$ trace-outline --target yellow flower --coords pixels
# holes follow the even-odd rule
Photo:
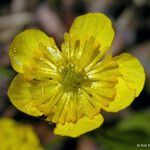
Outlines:
[[[12,120],[7,118],[1,118],[0,121],[0,142],[1,142],[0,146],[0,150],[33,150],[42,150],[44,149],[40,147],[40,144],[38,139],[35,133],[34,132],[32,127],[28,125],[19,124]]]
[[[16,36],[10,47],[9,53],[12,66],[19,73],[12,82],[8,92],[9,97],[12,103],[20,110],[32,116],[38,116],[45,115],[48,121],[56,124],[56,127],[53,132],[56,134],[75,137],[99,127],[103,122],[103,118],[100,112],[102,109],[108,112],[116,112],[122,110],[132,103],[135,97],[139,95],[144,86],[145,74],[142,66],[138,60],[133,56],[127,53],[124,53],[116,57],[112,57],[112,55],[107,53],[111,46],[114,36],[114,31],[110,19],[103,14],[99,13],[90,13],[78,17],[74,21],[69,33],[65,33],[64,38],[65,39],[61,46],[61,52],[56,46],[53,38],[47,36],[46,34],[39,30],[33,29],[26,30]]]

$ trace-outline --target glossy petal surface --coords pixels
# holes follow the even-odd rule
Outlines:
[[[145,73],[142,65],[137,58],[136,59],[133,55],[126,53],[124,53],[116,57],[114,57],[114,60],[117,61],[117,62],[119,66],[119,71],[121,74],[123,81],[124,79],[127,85],[130,89],[134,89],[135,91],[135,97],[137,97],[139,95],[143,88],[145,81]]]
[[[96,56],[96,59],[100,59],[109,49],[113,40],[114,34],[114,30],[113,30],[111,22],[109,18],[103,14],[97,13],[88,13],[90,14],[83,15],[76,18],[71,27],[69,33],[66,33],[64,37],[65,41],[62,45],[62,53],[63,57],[69,61],[71,63],[76,63],[76,70],[79,72],[88,66],[93,60]]]
[[[145,74],[142,66],[138,60],[133,56],[132,55],[127,53],[124,53],[120,55],[113,58],[118,63],[119,67],[119,71],[121,75],[119,76],[118,81],[115,88],[116,88],[116,95],[114,99],[109,105],[110,106],[105,108],[106,111],[115,112],[119,111],[125,108],[131,104],[135,98],[136,97],[138,96],[143,88],[145,80]]]
[[[56,134],[66,136],[76,137],[87,132],[95,129],[99,127],[103,122],[103,117],[100,115],[99,115],[95,116],[95,117],[91,119],[86,117],[81,118],[83,119],[78,120],[78,122],[76,124],[72,123],[67,123],[63,125],[59,124],[57,124],[55,129],[54,132]]]
[[[104,48],[110,48],[113,40],[114,35],[114,31],[112,27],[111,21],[106,15],[98,13],[88,13],[90,14],[83,15],[76,18],[71,27],[69,33],[70,34],[75,37],[76,37],[76,39],[81,41],[82,42],[87,40],[85,39],[88,39],[92,37],[94,37],[96,42],[100,44],[100,50],[108,50]]]
[[[24,31],[16,36],[10,47],[9,53],[11,62],[14,69],[19,73],[12,82],[8,92],[9,97],[12,103],[20,110],[32,116],[38,116],[45,115],[47,121],[57,124],[54,133],[65,136],[77,137],[82,134],[97,128],[103,123],[103,118],[100,114],[101,109],[111,112],[116,112],[125,108],[132,103],[135,97],[139,95],[144,85],[145,75],[143,68],[139,61],[134,56],[125,53],[113,58],[111,54],[107,52],[111,46],[114,35],[114,31],[110,19],[102,13],[90,13],[89,14],[83,15],[76,18],[71,27],[69,33],[65,33],[64,37],[65,39],[61,46],[61,50],[58,49],[53,39],[41,31],[34,29]]]
[[[59,51],[53,39],[54,38],[49,38],[46,34],[39,30],[35,29],[28,29],[30,30],[25,30],[25,31],[17,35],[13,41],[10,47],[9,52],[10,60],[13,67],[18,73],[24,73],[30,77],[35,78],[44,78],[42,77],[52,78],[57,77],[56,71],[56,67],[54,64],[56,61],[61,59],[61,56]]]
[[[36,107],[38,106],[45,102],[49,100],[53,91],[54,91],[53,88],[57,86],[56,82],[51,82],[53,81],[47,80],[43,81],[29,80],[24,76],[20,74],[13,79],[13,80],[10,86],[8,93],[9,98],[10,98],[12,103],[20,110],[30,115],[35,116],[40,116],[44,114]]]

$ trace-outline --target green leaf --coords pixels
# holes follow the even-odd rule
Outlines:
[[[129,116],[123,120],[118,124],[116,128],[119,130],[125,131],[136,130],[140,129],[140,132],[141,130],[144,134],[145,133],[150,136],[150,112],[148,111],[142,111],[144,112],[137,113],[130,116]]]
[[[141,148],[143,150],[148,149],[148,144],[150,144],[150,115],[149,111],[146,111],[142,112],[136,113],[123,119],[114,127],[101,129],[99,133],[94,136],[93,138],[102,150],[128,150],[136,150]],[[146,145],[141,145],[141,144],[145,144]],[[140,144],[140,146],[138,145],[136,144]]]
[[[4,67],[0,67],[0,80],[4,78],[5,77],[11,78],[14,74],[14,72],[13,71],[9,69]]]

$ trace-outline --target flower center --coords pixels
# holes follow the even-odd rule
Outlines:
[[[74,68],[72,67],[67,67],[69,68],[64,68],[62,71],[62,79],[61,83],[64,87],[65,90],[70,91],[74,91],[79,90],[77,89],[81,86],[81,82],[82,83],[84,79],[83,75],[80,74],[75,72]]]

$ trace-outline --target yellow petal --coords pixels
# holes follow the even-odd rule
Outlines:
[[[55,86],[57,87],[53,87],[53,88],[50,98],[46,101],[42,103],[42,104],[38,106],[38,109],[42,112],[47,116],[48,116],[47,120],[51,121],[50,122],[52,121],[52,117],[54,114],[56,110],[58,104],[57,104],[62,98],[64,94],[64,92],[62,88],[60,87],[62,86]]]
[[[135,94],[136,97],[139,95],[143,88],[145,80],[145,73],[142,65],[133,55],[126,53],[124,53],[114,58],[115,62],[116,60],[119,66],[119,70],[121,74],[123,81],[124,79],[126,83],[129,88],[134,89],[136,93],[135,92],[136,96]]]
[[[19,110],[23,111],[23,112],[33,116],[40,116],[44,113],[38,109],[38,106],[42,104],[42,103],[46,103],[50,99],[53,94],[56,87],[57,87],[57,83],[53,81],[49,80],[43,81],[32,80],[28,80],[22,75],[20,74],[16,76],[11,83],[10,87],[8,91],[8,95],[10,99],[14,106],[16,106]]]
[[[80,94],[80,101],[81,105],[80,103],[83,113],[90,118],[94,118],[92,117],[98,114],[99,114],[100,110],[100,106],[98,109],[96,104],[98,103],[94,103],[94,97],[93,99],[91,96],[91,99],[89,95],[85,90],[81,89],[82,94]],[[93,102],[91,102],[92,100]]]
[[[114,35],[114,31],[112,27],[111,21],[108,17],[103,14],[99,13],[88,13],[90,14],[83,15],[76,18],[72,25],[70,29],[69,34],[65,33],[65,41],[62,45],[62,55],[70,61],[77,65],[76,66],[76,71],[80,71],[84,68],[90,64],[94,65],[106,52],[111,46],[113,39]]]
[[[56,76],[56,71],[55,62],[59,59],[61,58],[60,52],[59,51],[53,39],[54,38],[49,38],[46,34],[39,30],[35,29],[30,29],[23,32],[22,32],[15,37],[11,45],[10,44],[9,54],[11,63],[13,67],[17,72],[21,73],[32,74],[32,76],[52,77]]]
[[[96,116],[92,119],[88,118],[89,117],[84,117],[77,121],[77,123],[71,123],[73,122],[67,123],[63,124],[65,125],[60,124],[56,124],[56,128],[54,129],[54,133],[57,135],[67,136],[74,137],[80,136],[80,135],[95,129],[99,127],[103,122],[104,118],[103,120],[102,114],[101,116],[100,114]]]
[[[102,108],[106,111],[111,112],[117,112],[125,108],[131,104],[135,97],[135,90],[129,88],[124,80],[120,77],[118,79],[118,84],[116,86],[117,91],[114,100],[108,103],[108,106]]]
[[[65,121],[66,118],[63,116],[63,113],[66,113],[65,109],[66,110],[65,106],[66,108],[66,102],[68,105],[68,99],[67,98],[68,94],[66,93],[65,93],[60,100],[59,100],[57,105],[56,106],[55,113],[52,119],[52,122],[58,123],[58,121],[62,122]]]
[[[116,85],[116,94],[115,99],[111,102],[110,102],[108,107],[105,107],[105,110],[111,112],[116,112],[121,110],[125,108],[131,104],[133,102],[134,98],[138,96],[143,88],[145,79],[145,75],[144,70],[142,66],[138,60],[133,56],[129,54],[125,53],[113,58],[118,62],[119,68],[119,72],[120,70],[121,75],[118,79],[118,83]]]
[[[100,50],[107,50],[104,48],[109,48],[111,46],[114,35],[114,31],[112,27],[111,20],[105,15],[101,13],[88,13],[90,14],[83,15],[76,18],[72,25],[70,29],[69,34],[75,35],[77,40],[83,41],[87,41],[85,40],[88,39],[92,37],[94,37],[97,43],[100,43]]]

